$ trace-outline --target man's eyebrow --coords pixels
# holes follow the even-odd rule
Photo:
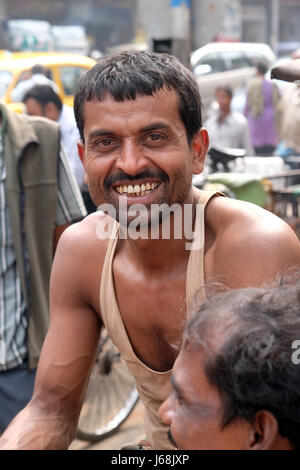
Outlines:
[[[147,126],[143,127],[138,130],[139,133],[143,133],[151,131],[153,131],[161,129],[170,129],[170,126],[163,122],[158,122]],[[107,129],[98,129],[91,131],[88,135],[88,139],[91,140],[98,137],[105,136],[112,136],[116,135],[114,131]]]
[[[92,131],[88,134],[88,139],[93,139],[98,137],[110,135],[114,135],[114,132],[110,131],[111,130],[101,129],[97,129]]]
[[[140,129],[139,128],[139,132],[145,132],[162,129],[169,129],[170,127],[169,125],[163,122],[158,122],[153,124],[152,124],[148,126],[144,127]]]
[[[179,396],[177,397],[183,398],[182,395],[179,385],[177,383],[175,378],[173,374],[171,374],[170,380],[173,388],[176,393]]]
[[[193,403],[186,399],[185,398],[173,374],[171,374],[170,380],[173,388],[178,398],[185,402],[185,405],[188,406],[192,409],[193,409],[195,413],[199,413],[203,415],[205,415],[209,414],[213,412],[213,407],[207,404],[197,403]]]

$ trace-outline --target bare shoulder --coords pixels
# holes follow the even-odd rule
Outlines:
[[[78,257],[86,257],[90,252],[91,256],[96,250],[98,255],[105,254],[107,247],[107,228],[108,224],[113,222],[108,221],[108,216],[102,212],[96,212],[86,217],[81,221],[70,226],[63,232],[58,245],[58,250],[59,254],[63,251],[65,254],[70,252],[71,253],[75,250]]]
[[[217,274],[228,283],[230,287],[266,283],[273,281],[280,275],[291,270],[300,270],[300,243],[292,229],[283,221],[272,213],[253,204],[227,198],[217,197],[211,200],[206,211],[206,221],[208,232],[213,234],[213,242],[211,248],[210,258],[214,263],[216,272],[211,271],[213,275]]]
[[[99,307],[98,302],[100,280],[108,244],[107,233],[107,225],[112,222],[108,220],[108,216],[100,212],[97,212],[88,216],[81,221],[68,227],[63,233],[58,244],[53,264],[51,276],[50,293],[54,294],[55,297],[63,293],[68,293],[68,299],[72,299],[74,303],[83,303],[90,304],[97,312]]]

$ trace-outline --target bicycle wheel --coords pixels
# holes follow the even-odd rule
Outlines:
[[[93,442],[97,442],[114,433],[127,418],[132,411],[138,400],[138,394],[133,377],[130,374],[124,361],[121,357],[119,352],[105,331],[101,335],[95,364],[92,370],[86,394],[80,415],[77,433],[77,438]]]

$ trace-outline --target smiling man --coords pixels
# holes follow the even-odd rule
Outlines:
[[[205,284],[213,281],[220,282],[232,288],[272,282],[277,275],[292,266],[300,265],[300,249],[298,240],[290,228],[278,218],[256,206],[194,189],[192,185],[192,175],[202,172],[209,139],[201,120],[201,102],[197,84],[192,74],[171,55],[145,52],[126,52],[104,57],[80,81],[74,101],[75,114],[82,141],[79,145],[79,151],[85,170],[85,179],[94,202],[102,209],[66,231],[60,241],[52,272],[50,293],[51,321],[39,365],[34,394],[30,403],[16,418],[1,439],[2,448],[66,448],[75,436],[77,422],[103,323],[127,362],[129,369],[135,378],[141,399],[145,406],[145,425],[147,437],[154,449],[173,449],[167,434],[168,428],[159,418],[158,411],[161,404],[171,392],[170,376],[181,342],[182,332],[190,312],[195,293],[200,291],[200,302],[206,300]],[[139,230],[127,231],[138,216],[139,209],[144,218]],[[152,209],[158,210],[162,206],[167,209],[153,224]],[[164,226],[169,225],[169,236],[162,236]],[[151,230],[159,224],[154,237]],[[192,227],[193,237],[185,225]],[[115,214],[114,220],[105,212]]]

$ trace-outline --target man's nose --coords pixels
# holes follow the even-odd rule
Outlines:
[[[142,148],[135,142],[124,142],[121,148],[120,153],[117,159],[116,167],[121,170],[125,173],[129,175],[133,176],[139,173],[147,166],[148,160],[143,154]]]
[[[170,395],[162,404],[159,409],[158,413],[160,418],[162,422],[169,426],[171,425],[172,419],[174,412],[174,410],[172,404],[174,401],[172,395]]]

